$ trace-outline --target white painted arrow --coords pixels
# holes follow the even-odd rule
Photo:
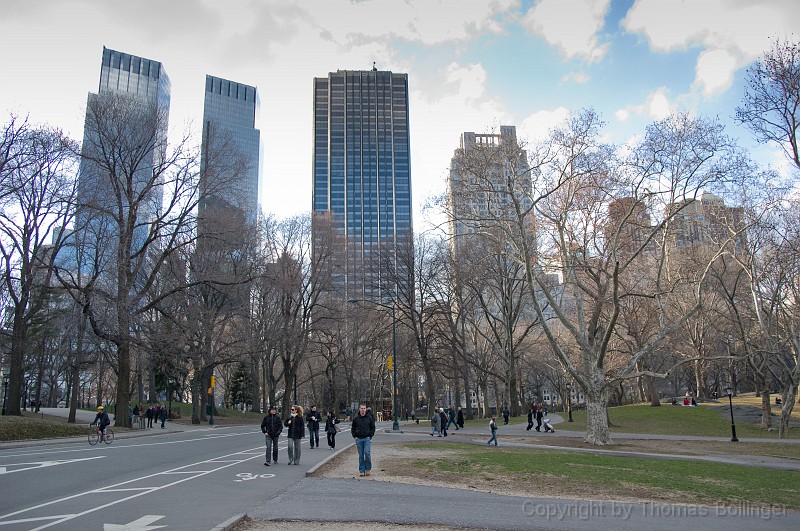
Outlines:
[[[148,525],[165,517],[162,515],[146,515],[130,523],[121,525],[105,523],[104,526],[104,531],[144,531],[167,527],[162,525],[154,526]]]
[[[106,456],[97,456],[95,457],[65,460],[58,460],[37,462],[10,464],[0,466],[0,474],[7,474],[34,469],[54,466],[90,460],[103,458]],[[17,467],[19,466],[24,468],[15,468],[11,470],[6,470],[10,467]]]

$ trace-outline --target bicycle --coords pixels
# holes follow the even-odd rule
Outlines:
[[[107,444],[111,444],[114,439],[114,431],[107,427],[105,431],[105,436],[103,436],[101,431],[99,427],[95,425],[88,435],[88,441],[91,446],[95,445],[102,440],[104,442]]]

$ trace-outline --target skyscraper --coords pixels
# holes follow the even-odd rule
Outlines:
[[[412,235],[408,85],[408,75],[374,69],[370,71],[340,70],[325,77],[314,79],[313,214],[329,214],[336,233],[342,238],[343,248],[334,276],[334,286],[348,297],[393,297],[396,289],[387,278],[386,267],[395,267],[396,278],[408,278],[408,274],[397,270],[408,266],[408,262],[398,256],[398,246],[407,244]]]
[[[260,131],[254,127],[259,105],[258,93],[255,87],[208,75],[206,75],[201,158],[201,188],[203,193],[198,208],[198,254],[193,263],[194,276],[205,280],[213,291],[214,305],[226,311],[239,311],[248,301],[248,265],[252,264],[247,251],[253,248],[251,237],[257,219],[260,158]]]
[[[201,185],[207,195],[200,205],[200,215],[202,219],[209,209],[231,209],[239,211],[248,224],[254,224],[257,216],[260,156],[260,131],[255,128],[255,120],[260,104],[256,88],[217,77],[206,75],[205,86],[201,163],[203,170]]]
[[[74,248],[81,247],[82,258],[77,259],[83,268],[90,261],[97,262],[93,268],[105,268],[108,261],[115,259],[113,249],[119,242],[130,247],[130,254],[136,255],[147,239],[147,224],[161,208],[162,191],[159,185],[166,147],[170,94],[170,81],[161,63],[103,47],[98,92],[88,94],[78,190],[78,211]],[[132,233],[120,239],[121,231],[134,226]]]

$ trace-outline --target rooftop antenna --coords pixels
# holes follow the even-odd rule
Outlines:
[[[373,62],[373,66],[372,70],[376,72],[377,71],[376,64],[377,63]]]

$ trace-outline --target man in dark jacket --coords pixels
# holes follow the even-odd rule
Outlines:
[[[270,453],[272,456],[272,461],[277,464],[279,437],[283,429],[283,424],[280,418],[276,413],[276,406],[270,405],[268,409],[268,415],[265,416],[261,424],[261,431],[265,434],[266,444],[266,455],[265,466],[270,466]]]
[[[306,416],[306,420],[310,439],[310,448],[319,447],[319,441],[320,415],[315,405],[312,405]]]
[[[355,440],[359,458],[359,468],[360,476],[369,476],[371,473],[371,440],[375,433],[375,421],[371,414],[367,413],[367,409],[365,404],[360,404],[358,412],[352,421],[351,429],[351,433]]]

